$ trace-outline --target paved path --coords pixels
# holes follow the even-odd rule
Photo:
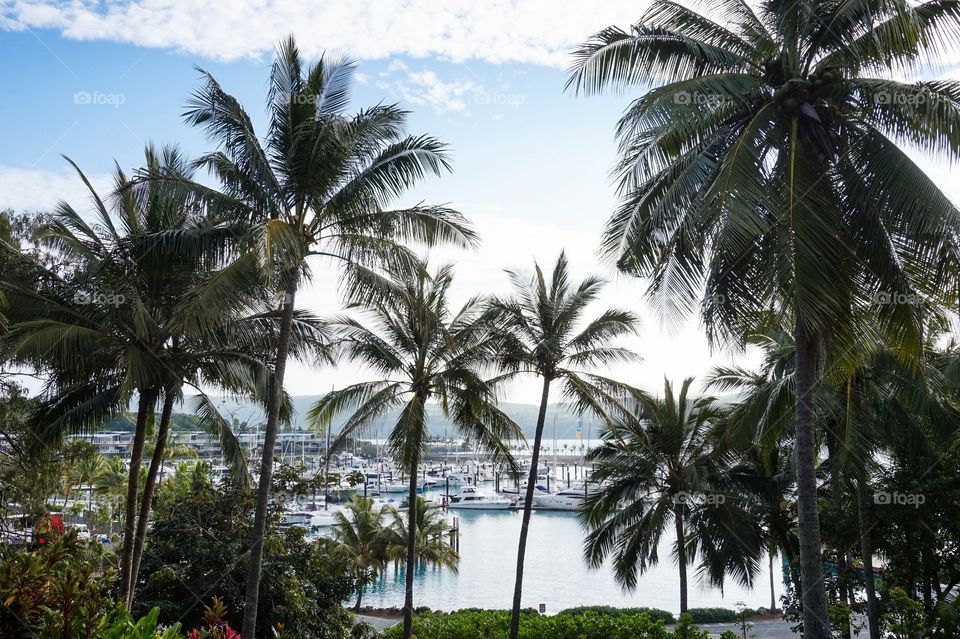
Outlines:
[[[782,620],[772,620],[758,620],[751,623],[753,627],[748,629],[748,638],[765,639],[794,639],[801,636],[790,631],[790,624]],[[725,630],[729,630],[735,632],[737,637],[741,637],[741,629],[739,624],[702,624],[700,628],[709,632],[713,636],[718,636]]]
[[[400,622],[401,620],[397,618],[389,618],[358,614],[356,618],[360,621],[363,621],[371,625],[379,632],[380,632]]]
[[[781,619],[767,619],[750,622],[752,626],[747,635],[748,639],[798,639],[800,635],[791,631],[791,624]],[[713,636],[717,637],[725,630],[732,630],[738,638],[742,636],[739,624],[701,624],[700,628],[707,631]],[[859,633],[854,633],[854,638],[869,637],[866,627],[866,619],[856,619],[863,627]]]

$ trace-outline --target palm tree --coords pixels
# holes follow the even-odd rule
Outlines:
[[[450,528],[442,512],[435,508],[429,508],[425,499],[418,495],[416,501],[416,521],[413,531],[415,538],[415,558],[417,563],[435,565],[447,568],[456,573],[458,569],[459,555],[444,537],[449,534]],[[390,531],[394,536],[387,549],[388,556],[395,561],[405,560],[407,540],[411,534],[402,512],[395,512]]]
[[[114,192],[106,199],[96,193],[83,173],[74,165],[91,196],[99,224],[91,227],[70,204],[61,203],[43,231],[43,239],[75,266],[64,275],[49,272],[53,285],[39,291],[8,285],[19,306],[4,337],[12,346],[16,359],[52,373],[46,399],[34,418],[37,445],[57,445],[66,434],[90,430],[125,408],[135,390],[139,395],[127,488],[120,570],[121,588],[128,606],[132,603],[156,479],[162,462],[174,405],[181,400],[184,385],[196,388],[199,424],[217,437],[239,480],[246,476],[246,463],[239,443],[200,386],[213,386],[238,395],[266,398],[268,374],[262,356],[272,348],[275,319],[262,314],[238,318],[224,311],[217,322],[196,328],[182,321],[183,301],[218,258],[194,246],[176,250],[165,238],[203,232],[210,222],[187,195],[167,182],[134,183],[117,167]],[[148,146],[145,151],[146,171],[185,180],[190,176],[186,161],[174,147],[158,151]],[[163,398],[154,451],[141,491],[141,470],[148,426],[154,419],[155,404]]]
[[[514,289],[511,297],[492,300],[488,313],[499,337],[499,361],[509,377],[529,373],[542,379],[542,389],[524,505],[518,550],[511,625],[511,639],[518,636],[525,552],[534,490],[536,484],[545,418],[553,381],[560,383],[562,396],[580,413],[590,411],[608,420],[630,418],[620,402],[637,392],[612,379],[582,370],[638,360],[637,356],[626,348],[611,345],[619,338],[636,333],[637,319],[631,312],[612,309],[602,312],[589,323],[583,319],[588,307],[595,301],[605,282],[592,276],[575,286],[571,282],[566,254],[561,253],[551,275],[545,276],[537,264],[531,278],[508,271]]]
[[[610,26],[578,49],[569,86],[587,92],[650,82],[654,87],[631,103],[618,124],[622,156],[617,168],[623,202],[608,222],[602,248],[624,271],[651,278],[650,293],[672,320],[699,306],[711,340],[743,341],[757,314],[765,309],[792,315],[796,350],[796,450],[804,631],[806,639],[831,637],[824,591],[816,491],[813,386],[818,370],[817,354],[855,341],[857,310],[870,306],[902,347],[918,352],[922,344],[921,313],[916,304],[898,302],[926,295],[936,301],[946,300],[959,260],[955,239],[960,223],[960,212],[897,144],[901,142],[950,162],[960,156],[960,83],[950,80],[910,83],[889,79],[947,62],[942,43],[960,37],[960,11],[952,0],[911,3],[762,0],[754,6],[742,0],[719,3],[712,19],[667,0],[656,0],[629,33]]]
[[[105,459],[99,451],[95,449],[89,453],[82,456],[77,462],[74,469],[76,476],[77,484],[87,486],[88,498],[87,509],[88,517],[92,515],[95,488],[94,482],[100,476],[104,469],[105,465]]]
[[[208,284],[194,300],[192,322],[201,324],[213,320],[222,308],[245,304],[253,272],[278,290],[279,329],[271,379],[271,399],[267,414],[244,608],[243,639],[253,639],[257,613],[264,537],[283,382],[289,351],[297,291],[309,273],[309,258],[316,257],[344,268],[344,288],[350,293],[366,295],[379,290],[369,267],[386,264],[398,272],[416,267],[417,259],[403,242],[474,244],[477,238],[459,214],[443,207],[419,205],[391,211],[385,207],[429,174],[439,175],[450,168],[444,145],[432,137],[406,134],[407,113],[394,105],[381,104],[346,116],[353,65],[350,60],[325,56],[306,68],[292,36],[280,44],[271,70],[268,93],[269,127],[265,140],[259,139],[245,110],[209,73],[204,73],[204,85],[191,96],[185,117],[190,124],[200,126],[219,148],[199,161],[221,182],[219,193],[195,183],[185,184],[213,209],[232,216],[231,238],[220,238],[237,259],[210,277]]]
[[[399,409],[399,416],[387,438],[387,446],[401,472],[409,478],[404,617],[404,638],[410,638],[413,609],[413,580],[416,561],[418,467],[425,450],[428,433],[427,408],[429,402],[438,404],[445,418],[480,450],[491,455],[495,464],[515,472],[515,464],[504,441],[521,436],[520,428],[497,408],[494,390],[481,376],[482,369],[492,360],[494,340],[483,314],[482,300],[473,297],[455,314],[448,308],[448,290],[452,281],[452,268],[441,267],[432,275],[426,275],[424,266],[412,274],[396,274],[395,294],[364,308],[366,322],[343,316],[332,323],[348,358],[379,373],[376,380],[354,384],[324,395],[310,411],[310,418],[317,428],[327,428],[338,413],[349,412],[337,441],[342,441],[359,429],[375,427],[389,410]]]
[[[790,567],[790,574],[796,594],[802,592],[796,572],[798,549],[796,534],[796,510],[794,501],[795,483],[795,472],[791,447],[788,441],[768,449],[750,446],[743,450],[734,450],[735,460],[725,473],[733,490],[745,497],[748,509],[758,522],[763,534],[769,561],[771,600],[771,610],[777,609],[773,565],[774,558],[779,554],[785,558]]]
[[[388,560],[387,547],[389,540],[384,520],[391,509],[385,505],[375,506],[373,500],[358,495],[353,498],[346,508],[348,515],[341,511],[334,513],[335,521],[331,528],[334,538],[351,558],[354,563],[358,594],[355,610],[359,612],[364,589],[385,567]]]
[[[101,471],[95,479],[95,484],[98,494],[106,497],[109,509],[108,534],[112,536],[113,532],[113,515],[115,508],[126,493],[128,475],[123,460],[118,456],[107,458]]]
[[[910,441],[911,456],[931,451],[929,438],[950,431],[945,425],[955,423],[957,409],[947,390],[948,382],[942,367],[950,360],[949,351],[938,353],[932,346],[937,340],[936,320],[924,332],[930,335],[921,358],[892,350],[868,319],[862,325],[875,341],[830,363],[817,395],[816,416],[829,456],[821,467],[828,472],[832,496],[837,502],[845,490],[851,493],[858,510],[858,537],[863,565],[870,637],[876,639],[881,633],[872,562],[874,548],[870,480],[881,466],[881,456],[893,447]],[[786,431],[794,412],[794,344],[789,331],[773,328],[748,340],[764,350],[764,362],[758,374],[736,368],[717,368],[709,384],[722,392],[737,392],[741,398],[729,411],[724,439],[744,456],[727,474],[733,482],[756,496],[766,529],[777,534],[773,538],[792,565],[798,548],[787,534],[792,508],[778,509],[789,483],[785,453],[792,445]],[[793,574],[797,593],[803,590]],[[842,557],[845,549],[836,549]]]
[[[587,460],[596,465],[592,478],[600,484],[585,500],[581,519],[590,531],[585,542],[585,557],[592,566],[599,567],[608,556],[612,556],[615,579],[627,589],[635,589],[639,575],[658,562],[658,544],[672,519],[676,538],[672,553],[679,569],[681,614],[688,610],[687,566],[695,557],[698,544],[691,535],[695,519],[704,520],[710,510],[722,508],[726,502],[712,489],[720,467],[714,453],[711,432],[723,416],[713,397],[688,397],[693,378],[683,380],[678,394],[674,394],[672,384],[666,380],[663,399],[644,397],[640,399],[638,419],[604,431],[601,445],[590,452]],[[746,543],[755,537],[747,524],[742,533],[732,528],[722,530],[732,539],[722,540],[722,534],[710,536],[714,542],[746,545],[740,564],[720,561],[721,573],[730,568],[736,569],[742,580],[749,583],[755,570],[756,543]],[[712,559],[710,544],[703,543],[708,559]]]

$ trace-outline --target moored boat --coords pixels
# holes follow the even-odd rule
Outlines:
[[[452,509],[475,510],[505,510],[510,508],[513,502],[511,500],[496,496],[487,495],[479,491],[474,486],[465,486],[458,495],[452,498],[447,507]]]

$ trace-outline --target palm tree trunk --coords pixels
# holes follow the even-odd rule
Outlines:
[[[829,422],[826,429],[827,433],[825,440],[829,459],[831,496],[835,510],[840,513],[842,491],[841,480],[841,470],[837,461],[838,450],[841,444],[838,440],[838,436],[835,427],[839,426],[834,422]],[[839,552],[837,557],[838,573],[838,578],[836,582],[837,594],[838,599],[842,599],[847,605],[851,605],[850,589],[844,583],[848,578],[848,564],[845,552]],[[852,639],[852,627],[849,623],[845,629],[841,629],[841,634],[848,639]]]
[[[357,613],[359,613],[361,608],[361,603],[363,592],[364,586],[361,585],[358,589],[358,595],[354,610]]]
[[[526,490],[518,548],[515,582],[512,610],[510,634],[510,639],[517,639],[519,632],[520,611],[521,607],[525,552],[528,534],[529,523],[532,509],[534,491],[538,474],[539,455],[540,451],[551,382],[549,378],[544,377],[541,402],[538,414],[531,463]]]
[[[870,639],[880,639],[880,627],[878,605],[875,584],[875,578],[872,561],[873,552],[871,535],[873,524],[869,499],[866,489],[865,481],[861,480],[857,484],[860,543],[864,575],[864,581],[867,603],[867,614]]]
[[[289,273],[280,324],[275,366],[269,389],[267,420],[264,436],[264,443],[261,460],[259,480],[248,570],[242,628],[242,639],[255,639],[258,607],[260,578],[262,573],[264,541],[273,470],[274,453],[286,362],[289,351],[297,286],[297,278],[295,273]]]
[[[676,536],[677,538],[676,545],[680,583],[680,611],[681,615],[687,612],[688,608],[688,587],[687,570],[686,549],[684,528],[683,505],[679,503],[675,510],[674,517]]]
[[[802,591],[800,579],[796,569],[797,563],[797,551],[788,532],[789,526],[778,526],[776,536],[778,546],[783,555],[788,567],[788,576],[797,597],[800,597]]]
[[[816,448],[813,404],[814,396],[814,343],[806,331],[798,326],[795,330],[796,356],[795,368],[796,416],[797,499],[801,581],[803,585],[802,595],[804,639],[831,639],[832,634],[828,616],[825,596],[817,499],[817,484],[815,466]]]
[[[775,611],[777,608],[776,602],[775,587],[774,564],[774,552],[772,549],[768,551],[769,578],[770,586],[770,611]]]
[[[167,442],[175,395],[172,389],[167,389],[165,393],[160,422],[158,426],[157,438],[143,491],[137,523],[135,541],[132,559],[129,588],[126,597],[128,609],[132,609],[147,527],[159,470],[162,466],[166,446]]]
[[[413,602],[413,586],[415,566],[415,548],[417,529],[417,487],[418,483],[416,463],[410,470],[408,501],[407,547],[405,581],[405,595],[403,611],[403,639],[410,639],[412,632]]]
[[[153,413],[157,392],[152,389],[147,389],[141,392],[138,405],[137,419],[129,469],[126,501],[123,540],[120,567],[120,588],[122,593],[126,594],[130,588],[130,581],[135,534],[137,505],[139,488],[139,475],[143,452],[148,421]]]

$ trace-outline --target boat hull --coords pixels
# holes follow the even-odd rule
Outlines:
[[[511,502],[507,501],[485,501],[487,502],[465,503],[458,503],[454,502],[447,505],[447,508],[461,510],[508,510],[511,506]]]
[[[572,511],[577,511],[582,504],[582,500],[564,498],[553,495],[536,495],[534,498],[534,507],[541,510]]]

